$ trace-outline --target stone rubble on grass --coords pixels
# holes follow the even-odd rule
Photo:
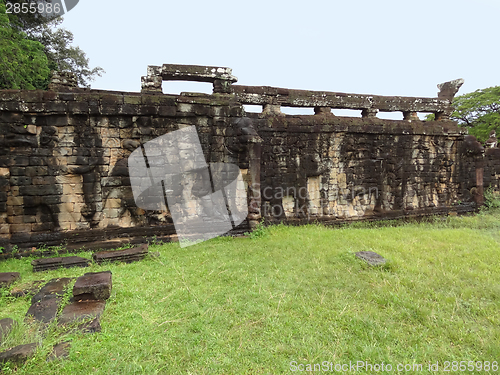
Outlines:
[[[72,278],[57,278],[49,281],[40,289],[38,293],[33,296],[31,302],[34,303],[41,300],[46,296],[54,296],[63,297],[65,293],[65,290],[70,282],[74,279]]]
[[[56,359],[63,359],[68,357],[69,355],[69,351],[71,346],[71,342],[70,341],[66,341],[55,345],[52,351],[49,355],[47,359],[48,362],[52,361]]]
[[[38,344],[32,343],[30,344],[20,345],[10,349],[1,353],[0,354],[0,363],[4,363],[8,361],[19,363],[24,362],[28,358],[34,355]]]
[[[20,273],[18,272],[9,272],[5,273],[0,273],[0,288],[4,287],[8,287],[13,283],[19,279],[20,279]]]
[[[40,300],[32,304],[28,310],[26,314],[25,320],[29,321],[32,319],[39,322],[44,323],[49,323],[54,320],[57,314],[60,304],[62,300],[61,297],[51,296],[45,296]]]
[[[0,320],[0,344],[2,344],[4,340],[7,336],[13,327],[16,322],[11,318],[5,318]]]
[[[105,271],[96,273],[87,273],[77,279],[73,288],[73,302],[65,306],[59,318],[59,324],[64,325],[88,319],[93,319],[85,323],[81,324],[78,328],[84,332],[98,332],[101,330],[100,319],[105,307],[106,301],[110,296],[112,287],[112,275],[111,271]]]
[[[370,265],[375,266],[383,265],[388,261],[380,255],[374,252],[370,251],[361,251],[356,253],[355,252],[356,258],[357,257],[365,261]]]
[[[66,288],[73,278],[60,278],[58,279],[53,279],[44,285],[37,294],[33,296],[31,302],[32,304],[28,310],[26,316],[26,320],[30,320],[32,318],[37,321],[45,323],[50,323],[56,316]]]
[[[145,258],[148,253],[148,244],[144,244],[137,247],[123,250],[107,251],[98,252],[93,254],[93,259],[96,263],[100,264],[107,261],[114,262],[122,261],[128,263],[141,260]]]
[[[65,306],[58,320],[58,325],[66,325],[78,322],[84,322],[78,326],[78,330],[87,333],[101,332],[100,318],[105,308],[106,301],[96,300],[88,300],[86,301],[80,301],[71,303]]]
[[[91,273],[87,273],[77,279],[73,288],[74,301],[89,299],[100,300],[106,300],[110,297],[112,286],[112,274],[110,270],[105,272]]]
[[[13,288],[11,291],[10,295],[17,298],[19,297],[23,297],[29,295],[34,295],[39,291],[40,287],[45,281],[41,280],[36,280],[38,281],[34,281],[23,284]]]
[[[64,307],[58,318],[58,326],[67,326],[76,324],[78,330],[86,333],[101,332],[100,318],[105,309],[106,301],[111,295],[112,283],[112,271],[94,273],[87,273],[77,279],[73,288],[73,301]],[[66,289],[73,278],[59,278],[50,280],[32,298],[32,303],[26,315],[26,320],[33,319],[40,322],[47,323],[55,319]],[[36,344],[20,345],[0,353],[0,364],[9,361],[20,363],[33,356],[37,348]],[[61,342],[53,347],[52,353],[48,356],[47,361],[69,356],[70,342]],[[0,343],[8,333],[15,322],[9,318],[0,320]]]
[[[76,256],[70,256],[68,257],[44,258],[37,259],[32,261],[33,271],[36,272],[61,268],[82,267],[88,267],[90,264],[90,260],[88,259]]]

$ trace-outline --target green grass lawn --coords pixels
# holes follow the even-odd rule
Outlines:
[[[149,250],[161,254],[136,263],[97,265],[86,268],[33,273],[29,259],[2,261],[0,272],[20,271],[23,281],[79,276],[86,272],[111,270],[113,274],[113,290],[101,320],[102,332],[93,334],[70,334],[57,338],[60,333],[51,326],[42,338],[34,328],[24,324],[19,325],[0,349],[35,341],[42,342],[36,356],[17,368],[13,363],[4,367],[5,373],[29,374],[261,374],[306,373],[307,365],[328,362],[339,365],[366,361],[371,364],[391,364],[393,373],[397,373],[397,364],[423,365],[421,373],[437,373],[428,371],[429,363],[438,364],[441,374],[446,361],[500,361],[500,212],[492,211],[472,217],[439,218],[433,223],[396,225],[358,224],[336,229],[313,225],[301,227],[276,226],[257,231],[251,238],[219,238],[181,249],[178,244],[154,245]],[[13,299],[4,291],[0,300],[1,318],[11,317],[21,323],[30,304],[29,298]],[[45,358],[57,340],[73,339],[69,359],[46,362]],[[354,257],[354,253],[362,250],[375,251],[389,260],[384,267],[371,267]],[[84,252],[77,255],[90,257],[92,253]]]

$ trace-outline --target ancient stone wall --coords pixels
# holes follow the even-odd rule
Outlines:
[[[190,96],[148,95],[114,92],[74,90],[73,92],[37,91],[0,91],[0,183],[2,191],[0,197],[0,234],[3,247],[15,244],[25,247],[59,243],[95,241],[121,237],[165,236],[176,233],[167,212],[145,211],[136,206],[130,185],[127,160],[131,152],[146,142],[166,133],[188,126],[195,125],[207,162],[232,161],[225,147],[224,132],[233,117],[242,118],[243,107],[231,97],[223,94],[211,96],[202,95]],[[240,161],[244,167],[245,160]]]
[[[8,249],[15,245],[22,247],[68,243],[75,247],[93,242],[95,246],[143,241],[146,236],[169,237],[176,233],[168,211],[147,211],[137,206],[132,193],[127,159],[131,152],[157,137],[188,126],[196,126],[206,162],[234,162],[241,170],[246,184],[249,210],[248,219],[240,228],[245,230],[263,218],[269,221],[338,221],[465,212],[474,210],[481,201],[483,185],[499,187],[500,157],[497,149],[483,150],[448,118],[452,110],[450,102],[462,81],[454,81],[441,85],[437,98],[387,97],[232,85],[236,80],[229,68],[166,65],[148,68],[141,93],[112,92],[77,88],[69,77],[55,77],[49,91],[0,91],[0,245]],[[161,82],[167,79],[213,82],[214,94],[184,93],[180,95],[166,95],[161,92]],[[282,106],[315,108],[315,116],[288,116],[281,113]],[[331,108],[346,108],[360,111],[360,118],[333,116]],[[383,120],[376,117],[378,111],[402,112],[402,120]],[[422,122],[417,116],[418,111],[436,113],[436,122]],[[262,113],[245,114],[244,104],[262,104]]]
[[[296,219],[342,220],[375,217],[391,217],[449,212],[463,196],[462,191],[459,150],[463,137],[462,131],[452,121],[424,122],[391,121],[363,118],[343,118],[330,115],[315,116],[288,116],[268,118],[257,130],[263,139],[261,186],[264,216],[269,218]]]

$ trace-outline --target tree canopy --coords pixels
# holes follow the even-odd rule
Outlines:
[[[5,1],[0,0],[0,88],[15,89],[31,89],[40,88],[46,86],[50,71],[49,66],[48,59],[44,51],[44,46],[42,43],[29,39],[25,33],[11,26],[6,12]]]
[[[451,119],[457,121],[460,126],[468,128],[470,134],[476,137],[478,141],[483,142],[487,140],[491,131],[494,130],[499,134],[500,124],[500,86],[496,86],[477,90],[473,92],[458,96],[454,98],[452,104],[455,109],[451,115]],[[431,121],[435,119],[434,114],[430,114],[426,116],[426,121]]]
[[[58,26],[62,23],[62,17],[46,18],[37,13],[16,14],[12,13],[6,14],[5,0],[0,0],[0,56],[0,88],[47,89],[50,71],[70,71],[76,74],[79,85],[88,87],[93,80],[104,72],[100,67],[91,68],[85,53],[77,46],[72,46],[74,37],[71,32]],[[6,0],[11,3],[23,3],[23,0]]]
[[[479,90],[456,97],[453,101],[453,106],[456,108],[452,115],[452,119],[456,120],[461,126],[465,126],[469,128],[469,134],[474,135],[479,141],[484,141],[489,138],[490,131],[500,129],[500,85]]]

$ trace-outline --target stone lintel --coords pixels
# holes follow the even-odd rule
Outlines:
[[[232,69],[225,67],[202,66],[194,65],[164,64],[161,69],[161,76],[163,80],[176,80],[193,81],[214,83],[216,80],[220,80],[232,82],[236,82],[237,78],[232,75]]]
[[[453,110],[449,100],[442,98],[410,97],[394,96],[386,96],[340,93],[336,92],[297,90],[263,86],[250,86],[232,85],[231,90],[236,96],[237,100],[243,104],[254,105],[262,105],[270,103],[290,107],[329,107],[333,109],[351,109],[356,110],[373,109],[377,109],[381,112],[442,112],[447,114],[451,114]]]

